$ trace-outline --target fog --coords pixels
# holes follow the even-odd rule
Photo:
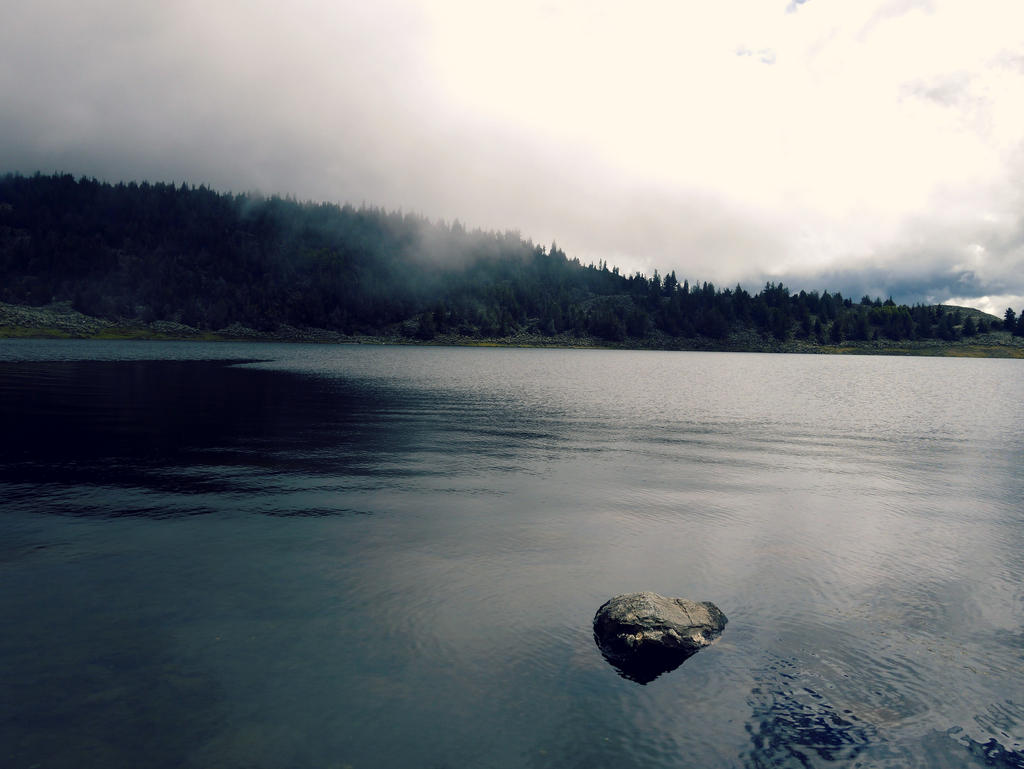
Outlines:
[[[517,231],[541,244],[555,241],[571,256],[649,273],[655,269],[723,286],[781,280],[791,287],[893,296],[899,301],[954,301],[995,312],[1024,305],[1024,144],[1024,6],[944,0],[650,2],[585,2],[338,1],[129,3],[124,0],[39,0],[8,7],[0,33],[0,171],[62,171],[109,180],[163,180],[405,210],[478,227]]]

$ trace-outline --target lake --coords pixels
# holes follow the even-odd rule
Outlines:
[[[674,352],[10,340],[0,346],[0,765],[7,767],[270,767],[341,769],[475,767],[1024,767],[1024,370],[1018,361]],[[593,612],[612,595],[641,590],[716,602],[730,620],[718,642],[644,686],[618,675],[593,643]]]

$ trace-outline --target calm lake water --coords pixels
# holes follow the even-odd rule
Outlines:
[[[0,766],[13,767],[415,768],[468,767],[1024,767],[1024,369],[1018,361],[697,353],[285,345],[0,341]],[[645,686],[623,678],[603,659],[592,638],[593,612],[610,596],[636,589],[716,602],[730,620],[719,642]]]

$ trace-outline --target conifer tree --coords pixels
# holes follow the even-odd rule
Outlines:
[[[1003,326],[1005,330],[1012,332],[1015,330],[1017,323],[1016,314],[1012,308],[1008,307],[1005,312]]]

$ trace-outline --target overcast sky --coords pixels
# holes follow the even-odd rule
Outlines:
[[[799,288],[896,297],[900,301],[951,301],[997,312],[1024,307],[1024,6],[1017,0],[753,0],[605,2],[601,0],[292,0],[288,3],[259,0],[24,0],[6,3],[0,28],[0,171],[62,171],[109,180],[163,180],[399,209],[491,229],[510,230],[588,261],[606,260],[626,272],[677,271],[678,277],[757,289],[768,278]]]

